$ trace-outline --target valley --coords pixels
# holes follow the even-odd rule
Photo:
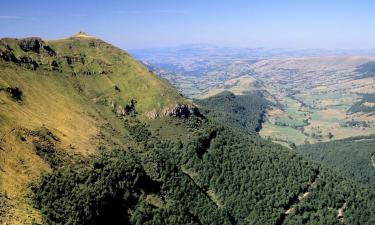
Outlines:
[[[345,55],[331,56],[324,52],[318,52],[316,56],[307,56],[300,53],[301,56],[289,55],[283,51],[275,53],[266,57],[258,52],[242,53],[246,50],[211,49],[204,54],[205,49],[198,48],[190,51],[187,57],[173,57],[179,49],[172,51],[167,51],[157,59],[145,54],[137,53],[143,61],[163,77],[167,79],[187,96],[193,98],[208,98],[224,91],[229,91],[237,95],[243,95],[249,92],[261,92],[274,105],[267,110],[265,118],[260,135],[265,138],[270,138],[275,142],[288,147],[310,143],[324,142],[358,136],[370,135],[375,133],[375,101],[372,96],[375,92],[375,80],[371,62],[375,62],[375,57],[369,56],[355,56]],[[166,60],[165,64],[157,64],[162,60]],[[224,58],[223,52],[229,53]]]

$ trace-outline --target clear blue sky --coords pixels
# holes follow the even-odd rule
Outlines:
[[[375,48],[375,0],[264,0],[127,0],[118,1],[110,0],[99,1],[93,0],[69,0],[53,1],[33,0],[29,1],[9,0],[0,0],[0,37],[15,37],[38,36],[48,39],[55,39],[69,36],[79,30],[83,30],[121,47],[126,49],[171,46],[195,43],[207,43],[225,46],[263,47],[318,48]]]

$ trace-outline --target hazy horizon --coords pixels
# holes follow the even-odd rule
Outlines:
[[[47,39],[57,39],[69,36],[81,30],[105,40],[125,49],[161,48],[200,43],[208,43],[219,46],[255,48],[328,49],[375,49],[374,35],[375,17],[373,13],[375,6],[375,2],[367,0],[351,1],[295,1],[291,0],[283,1],[221,1],[196,1],[178,2],[169,0],[157,1],[123,1],[119,2],[111,0],[103,2],[95,1],[71,1],[57,2],[52,5],[49,1],[37,0],[30,4],[26,1],[9,1],[3,2],[3,10],[0,14],[1,37],[18,37],[37,36]]]

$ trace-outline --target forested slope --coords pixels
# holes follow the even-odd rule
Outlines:
[[[264,113],[267,107],[269,107],[271,103],[264,98],[261,93],[249,93],[242,95],[235,95],[228,91],[226,91],[205,99],[196,99],[194,102],[199,105],[201,111],[205,113],[208,117],[221,123],[227,124],[242,131],[253,132],[251,133],[257,132],[261,129],[261,125],[263,121]]]
[[[361,137],[324,143],[310,144],[298,146],[297,151],[311,159],[322,164],[333,168],[338,172],[343,174],[351,179],[356,180],[368,186],[370,188],[375,186],[375,168],[373,155],[375,155],[375,135],[372,136]]]
[[[375,193],[324,168],[297,155],[293,151],[255,136],[243,135],[230,128],[209,122],[204,119],[191,118],[180,121],[200,128],[194,139],[186,142],[177,141],[162,141],[148,129],[147,125],[129,120],[124,124],[141,146],[138,150],[132,149],[105,152],[97,159],[81,164],[83,169],[68,169],[56,170],[51,174],[44,176],[41,183],[34,188],[36,206],[40,208],[45,220],[52,224],[66,223],[71,220],[73,224],[102,224],[106,221],[112,221],[112,224],[130,224],[312,224],[341,224],[340,220],[345,224],[372,224],[374,220],[374,201]],[[285,212],[295,203],[295,198],[309,189],[309,195],[295,206],[292,213],[285,216]],[[343,219],[337,213],[344,203],[347,205]],[[121,208],[125,214],[115,210]],[[55,190],[60,190],[58,196]]]

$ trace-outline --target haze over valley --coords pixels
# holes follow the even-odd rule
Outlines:
[[[159,75],[167,79],[185,95],[192,98],[206,98],[224,91],[230,91],[238,95],[242,95],[248,92],[262,92],[265,97],[275,105],[266,111],[265,120],[260,135],[287,146],[295,144],[313,143],[357,136],[363,136],[370,135],[375,133],[374,101],[375,85],[374,73],[375,57],[370,55],[370,51],[306,50],[295,51],[286,49],[246,49],[213,47],[213,46],[194,45],[163,49],[133,50],[134,54]]]

